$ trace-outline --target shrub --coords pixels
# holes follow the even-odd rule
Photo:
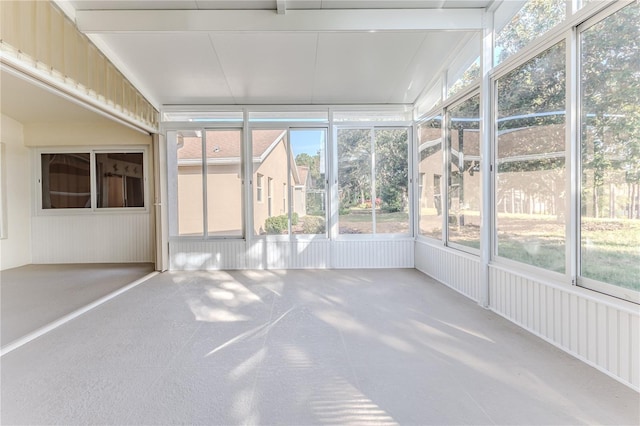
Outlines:
[[[296,212],[295,211],[292,215],[292,226],[296,226],[299,222],[299,214]]]
[[[320,216],[306,216],[303,220],[303,234],[321,234],[325,232],[325,219]]]
[[[270,217],[265,220],[265,230],[267,234],[281,234],[288,229],[288,219],[287,215],[276,216]]]

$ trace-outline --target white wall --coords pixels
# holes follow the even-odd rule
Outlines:
[[[1,115],[0,140],[4,145],[4,158],[3,163],[6,181],[3,190],[6,188],[5,200],[7,204],[5,208],[7,229],[5,239],[0,240],[0,270],[12,268],[31,263],[31,167],[29,151],[24,145],[24,130],[22,124],[5,115]]]
[[[144,165],[147,179],[146,191],[147,211],[141,212],[114,211],[89,213],[39,212],[35,209],[31,222],[32,262],[38,264],[73,263],[119,263],[154,262],[153,181],[153,155],[151,147],[147,152]],[[104,120],[93,122],[60,122],[43,124],[39,123],[30,124],[24,128],[24,144],[35,149],[45,147],[50,150],[58,147],[79,146],[88,148],[142,146],[151,144],[152,137],[117,123]],[[37,155],[32,159],[37,164]],[[32,180],[35,192],[36,182]]]
[[[489,264],[489,309],[614,378],[636,390],[640,390],[640,311],[637,305],[579,287],[554,283],[539,277],[528,276],[511,268]],[[415,257],[416,268],[474,300],[478,300],[480,293],[480,259],[440,245],[416,240]]]

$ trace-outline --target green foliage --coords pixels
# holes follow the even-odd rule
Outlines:
[[[296,212],[295,211],[292,215],[292,226],[296,226],[299,222],[299,214]]]
[[[270,217],[265,220],[265,231],[269,234],[281,234],[288,230],[288,219],[287,215],[276,216]]]
[[[564,0],[527,0],[522,8],[504,28],[498,32],[496,39],[496,58],[497,62],[501,62],[508,57],[517,52],[538,37],[559,23],[565,18],[566,8],[566,4]]]
[[[325,233],[326,228],[325,219],[320,216],[306,216],[303,220],[303,228],[302,232],[305,234],[321,234]]]

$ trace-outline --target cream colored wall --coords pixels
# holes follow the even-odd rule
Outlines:
[[[6,238],[0,240],[0,270],[12,268],[31,263],[31,190],[30,186],[31,180],[31,165],[29,151],[24,145],[24,137],[22,124],[4,115],[1,115],[0,140],[4,145],[3,160],[5,183],[3,191],[6,187],[5,199],[7,204],[5,209],[6,215]]]
[[[188,235],[192,234],[201,235],[203,232],[203,205],[202,170],[200,166],[180,166],[177,178],[178,182],[178,210],[179,226],[178,228],[180,235]]]
[[[24,126],[24,135],[25,145],[34,147],[55,146],[100,146],[123,145],[151,145],[152,137],[148,135],[111,121],[103,120],[94,122],[78,122],[44,123],[31,124]]]
[[[268,212],[268,178],[273,178],[272,207],[272,216],[276,216],[286,214],[286,210],[283,211],[283,183],[287,183],[287,152],[284,144],[281,140],[273,150],[261,164],[254,164],[254,171],[253,175],[254,187],[253,193],[254,225],[254,233],[258,235],[262,234],[264,230],[265,220],[269,217]],[[256,185],[258,173],[263,175],[263,201],[258,203]],[[284,195],[287,199],[288,205],[288,198],[286,193]]]

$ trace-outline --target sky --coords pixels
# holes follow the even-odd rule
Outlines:
[[[317,154],[320,149],[324,144],[326,136],[326,129],[306,129],[302,130],[296,129],[292,129],[290,132],[291,146],[294,154],[294,158],[301,153],[305,153],[313,156]]]

